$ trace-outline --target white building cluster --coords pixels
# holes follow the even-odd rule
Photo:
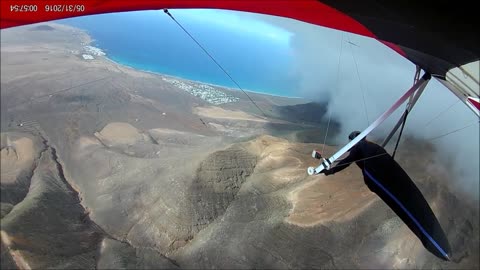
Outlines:
[[[83,47],[84,49],[84,53],[81,54],[82,58],[85,60],[93,60],[96,58],[93,56],[105,56],[106,54],[101,49],[88,45],[87,45]],[[76,54],[77,51],[71,51],[71,53]]]
[[[91,55],[87,54],[82,54],[83,59],[86,60],[92,60],[95,58]]]
[[[107,54],[105,53],[100,49],[89,45],[88,45],[84,47],[85,51],[89,54],[97,56],[104,56]]]
[[[170,83],[183,90],[212,104],[217,105],[228,103],[236,102],[240,99],[233,96],[227,95],[227,94],[208,85],[202,84],[197,84],[193,83],[191,84],[181,81],[173,79],[167,78],[163,78],[163,80]]]

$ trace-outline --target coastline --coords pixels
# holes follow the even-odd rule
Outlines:
[[[106,55],[98,57],[117,65],[137,72],[142,72],[147,73],[153,75],[172,78],[190,82],[191,83],[201,84],[224,89],[231,91],[241,91],[240,89],[211,83],[207,82],[199,81],[181,77],[162,73],[157,72],[148,70],[145,70],[133,67],[126,64],[120,63],[108,57],[108,53]],[[242,89],[246,92],[249,93],[269,96],[276,97],[294,99],[305,99],[302,97],[295,97],[278,95],[250,90]],[[99,49],[103,50],[97,47]]]
[[[103,59],[113,64],[123,68],[129,69],[136,72],[143,72],[152,75],[171,78],[176,79],[187,81],[191,83],[201,84],[223,89],[231,91],[242,91],[241,89],[207,82],[199,81],[181,77],[173,75],[166,74],[153,71],[141,69],[122,63],[116,61],[110,58],[106,52],[103,49],[92,44],[95,40],[88,32],[87,30],[65,24],[61,24],[82,32],[88,41],[89,42],[85,42],[85,46],[91,46],[99,49],[106,54],[101,56],[95,56],[99,59]],[[297,97],[274,94],[251,90],[243,89],[243,91],[253,94],[269,96],[282,98],[293,99],[306,99],[303,97]]]

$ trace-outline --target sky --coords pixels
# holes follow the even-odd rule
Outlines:
[[[169,11],[175,16],[179,15],[182,19],[193,20],[197,23],[210,24],[216,25],[217,27],[226,28],[232,31],[239,31],[262,37],[267,37],[280,43],[289,43],[290,39],[293,34],[288,30],[265,21],[248,16],[249,13],[223,10],[201,9],[178,9]]]
[[[352,130],[363,130],[394,103],[402,94],[412,86],[415,72],[415,65],[378,41],[358,35],[326,28],[286,18],[251,13],[219,10],[210,10],[192,11],[184,10],[185,15],[204,19],[206,23],[213,23],[239,31],[251,31],[277,39],[279,43],[288,42],[293,61],[290,72],[298,77],[299,95],[317,101],[329,101],[328,115],[342,122],[342,136],[346,137]],[[478,201],[479,193],[479,125],[477,116],[442,84],[435,79],[431,79],[409,117],[403,134],[427,140],[438,148],[438,165],[446,167],[459,179],[453,179],[449,185],[470,196],[473,200]],[[371,137],[380,139],[385,137],[400,117],[405,107],[401,106],[392,116],[373,132]],[[455,133],[447,134],[466,126],[470,126]]]

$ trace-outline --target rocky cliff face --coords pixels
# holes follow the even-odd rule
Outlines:
[[[1,133],[1,159],[2,163],[1,178],[1,217],[5,215],[11,210],[13,206],[17,204],[23,200],[28,192],[32,175],[37,164],[38,159],[45,148],[45,144],[36,137],[27,134],[14,132]]]
[[[250,153],[241,147],[235,146],[227,149],[218,151],[208,156],[200,165],[196,173],[196,176],[189,191],[190,195],[195,232],[197,232],[203,229],[216,219],[221,216],[235,199],[238,192],[247,178],[253,173],[256,163],[256,156]]]
[[[58,163],[53,149],[49,148],[41,154],[33,174],[27,196],[12,209],[2,220],[2,242],[8,244],[13,259],[19,267],[38,268],[92,268],[96,266],[97,249],[101,240],[104,235],[100,229],[89,219],[88,214],[80,204],[77,194],[65,181],[61,167]]]

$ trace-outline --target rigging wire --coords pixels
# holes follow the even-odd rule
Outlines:
[[[248,98],[264,116],[264,117],[268,117],[265,113],[256,103],[243,89],[233,78],[222,66],[221,64],[217,62],[215,58],[194,38],[182,25],[178,22],[168,10],[169,9],[163,9],[164,13],[168,15],[188,36],[209,56],[212,60],[227,76]]]
[[[388,155],[388,153],[381,153],[383,154],[379,154],[372,156],[356,160],[343,164],[341,165],[347,165],[347,164],[349,165],[356,162],[363,161],[371,159],[382,156]],[[333,163],[337,163],[341,161],[342,160],[338,160]]]
[[[448,111],[454,106],[461,101],[459,100],[461,99],[457,99],[457,100],[444,110],[442,111],[436,116],[430,120],[430,121],[423,125],[424,127],[428,127],[431,123],[437,119],[443,114]]]
[[[410,110],[406,109],[404,115],[400,132],[398,137],[397,140],[394,150],[392,154],[392,158],[394,158],[398,147],[406,122],[409,111]]]
[[[340,69],[341,57],[343,49],[343,43],[344,35],[342,31],[341,34],[341,45],[338,62],[337,69],[336,83],[335,92],[336,94],[338,91],[338,84]],[[322,151],[323,153],[324,151],[326,142],[329,130],[329,126],[331,121],[332,111],[330,108],[329,113],[329,117],[327,125],[327,127],[323,144]]]
[[[470,127],[471,126],[477,123],[480,123],[480,121],[475,120],[469,124],[460,128],[450,131],[438,136],[432,137],[425,140],[429,141],[433,141],[449,135],[453,134]],[[392,155],[392,157],[394,157],[397,149],[395,147],[395,150]],[[398,146],[398,142],[397,140],[397,144]]]
[[[453,134],[470,127],[477,123],[480,123],[480,120],[476,120],[472,122],[471,122],[467,125],[462,127],[445,133],[441,135],[426,139],[428,141],[433,141],[449,135]],[[342,164],[344,165],[348,164],[348,165],[356,162],[368,160],[374,158],[385,155],[388,155],[388,153],[384,153],[380,154],[352,161],[348,163]],[[333,163],[337,163],[339,162],[343,160],[337,160]],[[391,157],[394,158],[395,154],[395,150]]]
[[[368,125],[367,126],[371,125],[370,124],[366,103],[364,89],[363,91],[362,82],[360,76],[357,62],[353,49],[352,44],[353,44],[350,40],[348,36],[347,35],[348,41],[348,42],[350,45],[351,50],[353,59],[355,64],[357,76],[359,81],[360,89],[361,89],[364,106],[365,113]]]
[[[456,129],[452,131],[448,132],[438,136],[426,139],[427,141],[431,141],[450,135],[465,129],[477,123],[480,123],[480,120],[475,120],[475,121],[461,128]],[[379,154],[365,158],[360,159],[352,161],[348,163],[343,164],[343,165],[350,164],[361,161],[363,161],[386,155],[388,155],[388,153],[381,153],[383,154]],[[337,163],[341,161],[342,160],[338,160],[333,163]]]
[[[452,131],[450,131],[441,135],[427,139],[432,141],[452,134],[458,132],[471,126],[477,123],[480,123],[480,121],[479,120],[475,120],[475,121],[461,128],[456,129]]]
[[[415,94],[411,96],[410,96],[409,100],[406,105],[405,110],[402,117],[403,118],[401,127],[395,146],[392,154],[392,158],[394,158],[399,145],[399,143],[401,139],[408,115],[413,108],[413,107],[420,96],[423,92],[425,88],[421,89],[421,90],[417,89]],[[421,69],[417,64],[416,66],[416,72],[415,72],[413,84],[415,84],[419,81],[420,77],[420,73]],[[395,132],[396,132],[396,127],[394,128]]]

